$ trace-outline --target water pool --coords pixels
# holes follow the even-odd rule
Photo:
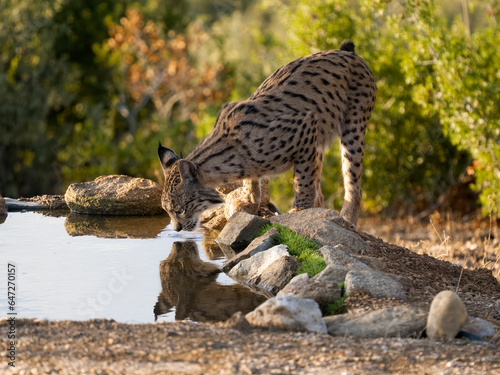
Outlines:
[[[18,318],[39,318],[53,320],[85,320],[95,318],[104,318],[129,323],[144,323],[182,319],[198,321],[213,321],[226,319],[237,311],[249,312],[263,301],[264,297],[255,294],[245,287],[236,283],[226,275],[215,270],[227,259],[214,241],[209,239],[201,228],[197,232],[178,233],[173,230],[167,217],[119,217],[66,214],[54,215],[31,212],[14,212],[8,214],[0,228],[0,294],[4,300],[2,316],[7,316],[7,264],[14,264],[16,269],[16,310]]]

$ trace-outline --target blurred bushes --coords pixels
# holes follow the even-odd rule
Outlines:
[[[130,1],[92,0],[33,2],[25,0],[8,0],[3,3],[0,18],[0,104],[0,193],[13,196],[63,192],[68,183],[92,179],[101,174],[119,173],[161,179],[156,159],[157,140],[187,154],[201,138],[209,132],[223,102],[247,98],[270,73],[291,60],[323,49],[338,48],[344,38],[355,41],[357,54],[367,61],[377,80],[378,98],[367,133],[363,186],[363,209],[374,212],[390,209],[409,214],[418,203],[430,202],[467,174],[476,176],[476,184],[485,213],[498,213],[500,206],[500,83],[498,1],[469,0],[467,10],[450,0],[435,3],[429,0],[394,1],[300,0],[293,1],[273,0],[220,2],[155,0]],[[328,206],[338,208],[342,206],[343,190],[338,146],[334,144],[326,156],[323,171],[323,189]],[[273,199],[286,211],[293,196],[290,173],[272,180]]]

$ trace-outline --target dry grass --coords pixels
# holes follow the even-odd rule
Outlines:
[[[400,219],[368,218],[359,219],[358,229],[378,237],[384,240],[407,248],[419,254],[427,254],[441,260],[445,260],[468,269],[486,268],[492,270],[493,275],[500,281],[500,226],[498,221],[492,218],[482,218],[479,214],[469,215],[465,217],[455,217],[450,214],[442,214],[435,212],[426,223],[417,223],[411,218]]]

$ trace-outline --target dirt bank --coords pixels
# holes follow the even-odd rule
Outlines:
[[[500,374],[500,358],[496,347],[457,340],[450,345],[424,340],[379,339],[371,340],[355,340],[347,338],[336,338],[320,334],[263,332],[259,331],[244,332],[215,325],[188,323],[170,323],[139,325],[130,325],[107,321],[67,322],[54,322],[23,320],[18,322],[19,341],[16,368],[7,369],[6,374],[46,374],[50,373],[67,374],[215,374],[372,374],[399,373],[412,374]],[[0,325],[3,333],[6,325],[4,320]],[[2,336],[2,348],[7,343]]]

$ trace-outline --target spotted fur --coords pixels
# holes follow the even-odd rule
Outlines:
[[[219,185],[236,180],[257,180],[263,176],[279,174],[294,166],[294,200],[292,210],[324,206],[320,183],[323,154],[335,137],[340,136],[345,195],[341,216],[355,227],[359,216],[361,197],[361,180],[365,131],[375,102],[376,86],[372,73],[365,62],[355,54],[353,42],[343,41],[340,50],[328,50],[298,59],[282,67],[264,81],[249,99],[226,104],[219,114],[213,130],[185,159],[181,159],[171,150],[160,146],[158,151],[166,178],[162,200],[163,207],[169,214],[176,230],[191,230],[195,228],[202,211],[223,202],[213,188]]]

